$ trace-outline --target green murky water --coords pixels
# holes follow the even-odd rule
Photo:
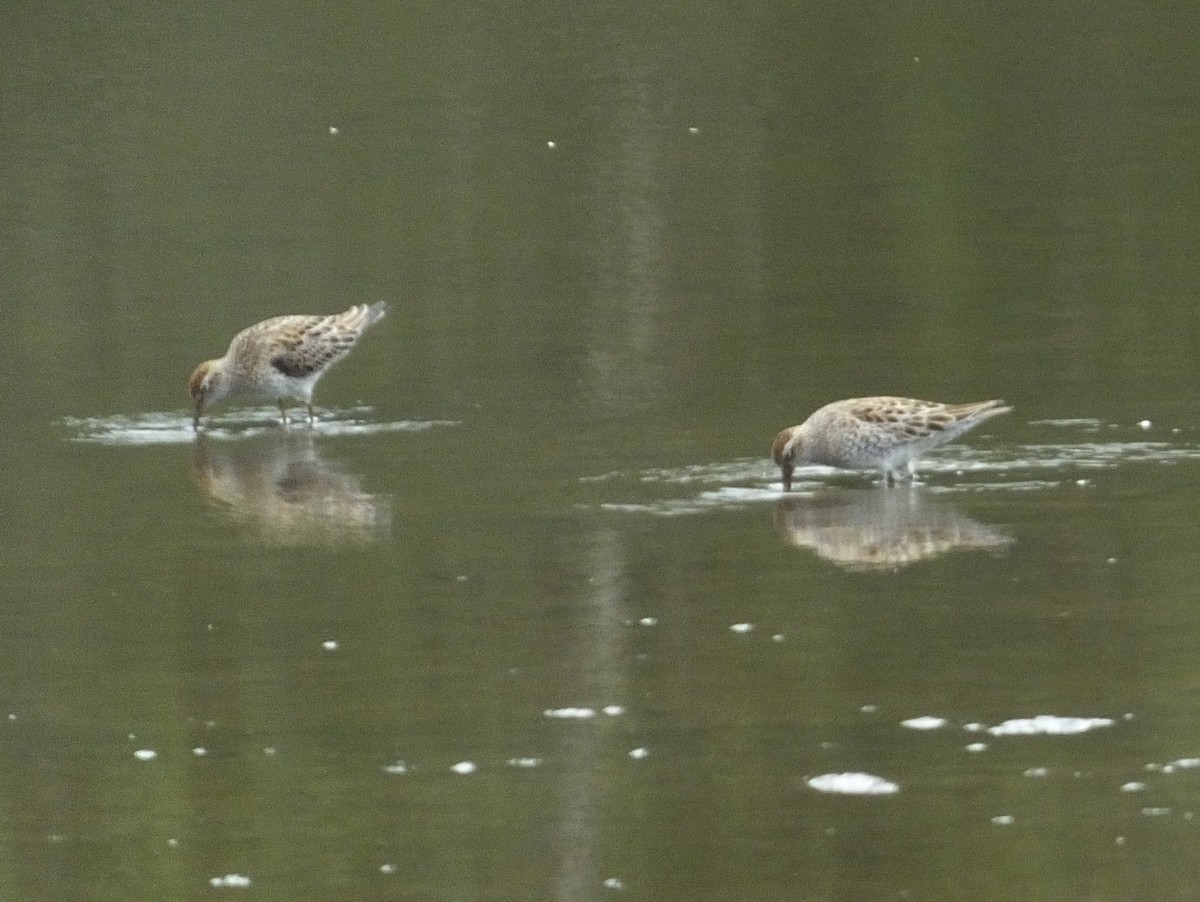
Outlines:
[[[1167,6],[876,7],[601,3],[588,6],[93,7],[14,11],[0,52],[0,280],[5,479],[0,480],[0,897],[18,899],[1037,899],[1192,899],[1197,881],[1200,643],[1200,432],[1197,428],[1200,248],[1194,31]],[[330,312],[386,297],[393,312],[317,389],[317,427],[277,428],[268,409],[224,409],[203,437],[191,432],[185,377],[245,325],[279,313]],[[807,468],[785,498],[766,455],[771,436],[831,399],[882,392],[956,401],[1003,396],[1016,409],[927,458],[917,488],[886,492],[865,476]]]

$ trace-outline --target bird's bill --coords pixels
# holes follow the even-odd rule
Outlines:
[[[783,491],[788,492],[791,490],[794,466],[791,462],[786,462],[781,465],[781,475]]]

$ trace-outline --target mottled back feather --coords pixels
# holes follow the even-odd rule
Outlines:
[[[385,314],[387,306],[381,302],[370,306],[360,304],[341,313],[329,315],[289,315],[272,318],[245,329],[232,340],[229,353],[263,360],[280,373],[290,378],[303,379],[323,371],[346,355],[356,344],[365,330]]]

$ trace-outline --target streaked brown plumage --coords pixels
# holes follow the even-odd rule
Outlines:
[[[1012,410],[1001,400],[961,404],[950,404],[887,396],[838,400],[817,410],[802,424],[782,430],[772,442],[771,457],[780,468],[784,490],[790,490],[795,464],[815,464],[850,469],[881,469],[888,485],[895,485],[898,470],[903,470],[905,478],[912,479],[914,462],[926,452],[953,439],[987,419]]]
[[[250,326],[237,334],[223,357],[201,363],[189,379],[189,392],[195,406],[194,427],[198,429],[202,414],[208,406],[227,397],[265,398],[278,401],[283,422],[287,422],[287,401],[297,401],[306,405],[309,423],[313,421],[312,394],[316,383],[332,365],[349,353],[365,330],[387,314],[386,302],[370,305],[356,305],[341,313],[323,316],[297,315],[278,316]]]

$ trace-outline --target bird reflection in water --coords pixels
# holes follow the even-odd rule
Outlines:
[[[956,550],[981,550],[999,554],[1014,542],[1013,537],[1000,530],[968,518],[949,505],[931,501],[920,491],[890,491],[882,489],[846,494],[851,497],[828,500],[789,496],[781,498],[775,509],[774,520],[776,531],[789,543],[801,548],[811,548],[819,556],[847,569],[862,570],[893,570]]]
[[[299,432],[272,431],[249,440],[214,440],[201,433],[194,445],[193,476],[205,495],[229,516],[251,528],[265,542],[283,546],[328,545],[375,542],[389,535],[391,523],[391,497],[364,492],[359,477],[342,472],[318,454],[311,431]]]

